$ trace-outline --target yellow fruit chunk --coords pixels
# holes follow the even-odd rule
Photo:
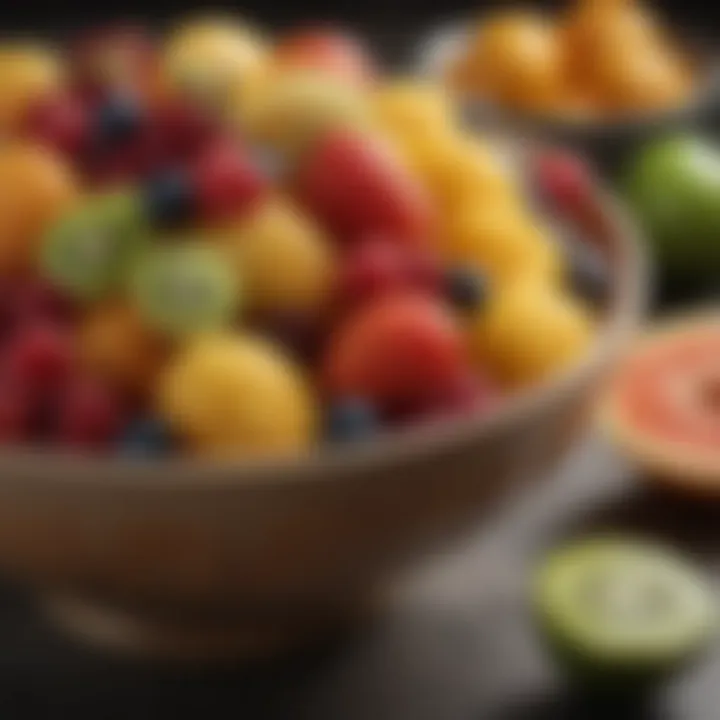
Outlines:
[[[626,48],[622,51],[607,55],[595,69],[597,93],[609,110],[622,112],[633,111],[651,111],[679,105],[686,100],[692,89],[692,83],[689,75],[670,53],[652,52],[637,53],[632,49]]]
[[[442,86],[416,80],[397,80],[387,82],[375,90],[372,97],[372,106],[375,122],[393,138],[401,140],[408,137],[434,137],[452,132],[454,125],[454,113],[450,98]]]
[[[552,106],[562,89],[564,81],[563,54],[555,28],[549,20],[540,14],[515,11],[499,14],[482,25],[471,49],[473,67],[477,68],[476,73],[488,93],[494,98],[507,105],[524,110],[536,110]]]
[[[58,88],[62,79],[62,69],[59,61],[53,53],[46,49],[16,44],[0,45],[0,134],[12,133],[31,102]]]
[[[288,310],[317,311],[327,300],[330,292],[335,264],[331,246],[326,237],[310,218],[284,198],[276,197],[264,202],[248,217],[221,235],[223,246],[228,249],[242,279],[244,299],[250,309],[262,311]]]
[[[584,0],[576,5],[562,22],[559,30],[564,49],[566,68],[571,78],[581,83],[593,79],[597,67],[620,52],[626,56],[628,52],[636,56],[655,51],[666,44],[659,22],[647,7],[634,1],[620,0]]]
[[[83,320],[78,331],[77,344],[79,360],[88,370],[121,389],[133,393],[144,394],[152,391],[159,372],[168,354],[167,343],[144,325],[137,313],[128,305],[118,302],[95,307]]]
[[[273,346],[265,341],[247,336],[226,334],[195,339],[174,358],[162,374],[159,383],[159,409],[169,423],[196,454],[244,457],[265,453],[297,452],[309,447],[316,437],[316,413],[315,402],[306,381],[295,366]]]
[[[476,316],[469,326],[469,344],[475,360],[480,367],[489,368],[511,387],[523,387],[540,382],[564,370],[579,359],[588,349],[593,337],[593,323],[585,308],[569,295],[548,286],[537,283],[516,282],[497,288],[484,308]]]
[[[0,275],[26,270],[34,264],[44,233],[52,224],[77,198],[78,192],[75,180],[69,169],[61,159],[40,148],[24,144],[8,144],[0,150]]]
[[[170,35],[165,46],[162,65],[166,83],[171,88],[187,94],[196,101],[221,112],[225,112],[233,96],[261,71],[267,61],[267,49],[265,43],[253,29],[246,25],[227,18],[208,17],[183,23]]]
[[[494,148],[476,138],[459,134],[445,136],[441,138],[429,138],[422,141],[418,140],[407,155],[409,164],[434,198],[439,208],[446,214],[450,215],[467,205],[497,203],[510,206],[519,205],[522,195],[509,167]]]
[[[292,155],[302,150],[320,133],[334,126],[370,126],[370,114],[365,95],[355,87],[311,70],[294,70],[272,74],[265,87],[255,98],[246,115],[246,130],[251,137]]]
[[[447,261],[457,264],[475,266],[497,284],[504,284],[517,278],[537,277],[550,282],[560,279],[562,270],[562,253],[546,229],[527,212],[516,208],[497,204],[479,202],[474,205],[469,205],[448,220],[445,236],[441,240],[440,250]]]

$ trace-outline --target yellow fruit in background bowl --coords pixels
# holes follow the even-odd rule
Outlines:
[[[78,199],[79,191],[73,174],[62,159],[41,148],[26,143],[11,143],[0,148],[0,274],[9,274],[28,270],[35,264],[45,231]]]
[[[579,360],[588,349],[594,336],[593,320],[586,308],[570,295],[555,287],[543,283],[519,281],[495,288],[486,305],[475,315],[468,328],[468,342],[475,361],[479,367],[489,368],[510,387],[519,388],[533,385],[560,373]]]
[[[15,130],[23,115],[31,103],[58,88],[62,82],[63,74],[62,66],[57,56],[49,49],[27,45],[10,43],[0,46],[0,134],[10,133]]]
[[[77,343],[79,362],[92,373],[122,390],[139,395],[145,395],[151,393],[160,370],[168,355],[169,349],[168,343],[144,324],[136,311],[128,304],[116,301],[93,308],[81,322],[78,330]]]
[[[305,379],[296,366],[273,345],[261,339],[239,334],[224,334],[195,338],[173,358],[160,377],[158,403],[161,414],[194,454],[243,458],[260,454],[297,452],[308,448],[315,440],[317,428],[315,401]]]
[[[691,79],[682,65],[674,56],[664,52],[646,50],[638,52],[631,48],[624,48],[619,51],[605,56],[595,69],[595,85],[599,96],[608,109],[616,112],[639,111],[651,111],[681,105],[686,101],[693,87]]]
[[[562,47],[553,23],[542,14],[523,11],[501,13],[482,24],[471,51],[476,71],[491,98],[511,107],[526,110],[535,110],[552,106],[563,86],[564,76]]]
[[[233,96],[249,81],[255,78],[267,63],[267,49],[264,41],[254,29],[234,19],[221,17],[206,17],[185,22],[178,26],[170,35],[165,45],[162,65],[166,86],[189,96],[195,101],[220,112],[226,112]]]
[[[227,250],[243,281],[245,302],[251,310],[266,311],[317,311],[328,299],[332,284],[335,261],[329,240],[312,219],[285,198],[273,197],[261,205],[249,216],[219,235],[220,241]]]
[[[482,271],[494,284],[503,284],[521,277],[535,277],[551,283],[561,279],[563,264],[562,252],[551,236],[550,231],[528,212],[513,206],[479,201],[474,205],[469,205],[448,219],[444,236],[440,240],[439,249],[446,261],[459,265],[468,265]]]

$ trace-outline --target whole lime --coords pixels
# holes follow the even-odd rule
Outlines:
[[[656,140],[643,148],[630,163],[624,182],[626,197],[654,248],[661,273],[669,277],[706,277],[716,275],[720,267],[720,149],[702,138],[687,135]]]

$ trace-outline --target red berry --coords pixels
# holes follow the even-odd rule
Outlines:
[[[30,107],[23,121],[23,133],[32,139],[73,159],[87,143],[90,125],[90,114],[86,106],[70,93],[65,93],[43,99]]]
[[[66,386],[59,399],[57,409],[56,439],[59,444],[73,448],[99,451],[108,447],[118,436],[124,425],[124,410],[118,397],[108,387],[90,377],[76,377]]]
[[[164,150],[167,161],[172,163],[195,162],[203,151],[208,147],[212,139],[216,137],[217,131],[216,124],[209,114],[201,108],[190,105],[178,99],[168,99],[156,108],[151,121],[162,137]]]
[[[24,388],[8,379],[0,383],[0,444],[17,444],[27,439],[30,431],[31,419],[31,406],[30,399]]]
[[[36,279],[23,278],[12,281],[6,278],[0,291],[0,339],[6,338],[18,330],[29,324],[39,322],[47,322],[51,324],[64,324],[73,319],[75,308],[72,302],[49,284]]]
[[[202,220],[211,224],[239,216],[263,196],[268,187],[266,180],[252,162],[249,156],[231,142],[221,142],[213,145],[204,152],[195,167],[194,177],[196,186],[198,209]]]
[[[384,410],[391,407],[420,405],[453,387],[468,370],[468,359],[461,329],[453,315],[434,299],[416,294],[392,295],[375,301],[342,325],[330,342],[323,369],[327,390],[334,397],[365,397]]]
[[[374,235],[350,249],[344,258],[340,268],[338,277],[340,301],[345,306],[355,306],[375,298],[400,291],[415,290],[421,292],[434,293],[440,289],[441,275],[439,263],[433,254],[423,248],[406,245],[380,235]]]
[[[577,157],[569,153],[558,151],[547,151],[537,155],[534,159],[534,175],[540,187],[541,192],[559,207],[571,211],[581,208],[591,193],[592,178],[587,165]]]
[[[72,341],[68,333],[55,326],[45,323],[36,323],[20,329],[17,334],[11,339],[6,351],[6,370],[9,376],[20,385],[38,393],[52,391],[63,385],[71,372],[73,357]]]
[[[18,325],[35,321],[46,321],[52,324],[63,324],[75,318],[76,307],[72,300],[50,284],[38,279],[25,279],[15,286],[12,295],[12,300]]]
[[[71,63],[74,79],[78,85],[89,89],[127,87],[138,88],[156,69],[156,55],[154,43],[143,27],[132,25],[116,25],[95,29],[81,34],[71,46]]]
[[[135,136],[116,146],[97,151],[87,157],[84,169],[86,176],[92,185],[106,188],[138,181],[163,168],[165,157],[162,141],[157,131],[152,126],[144,126]]]

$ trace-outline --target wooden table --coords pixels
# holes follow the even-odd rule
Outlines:
[[[6,589],[0,597],[0,717],[142,720],[146,718],[204,718],[320,720],[584,720],[595,718],[661,718],[665,720],[714,720],[720,717],[720,653],[713,654],[658,698],[659,706],[642,714],[636,710],[599,710],[594,702],[571,696],[536,642],[524,603],[524,584],[535,555],[559,535],[595,527],[627,527],[668,538],[698,556],[710,569],[716,562],[716,546],[720,541],[720,510],[689,505],[648,492],[630,479],[630,472],[595,439],[582,446],[555,477],[512,503],[458,552],[437,558],[405,585],[392,612],[333,647],[279,663],[254,668],[178,669],[143,667],[96,655],[56,635],[33,611],[25,599]]]

